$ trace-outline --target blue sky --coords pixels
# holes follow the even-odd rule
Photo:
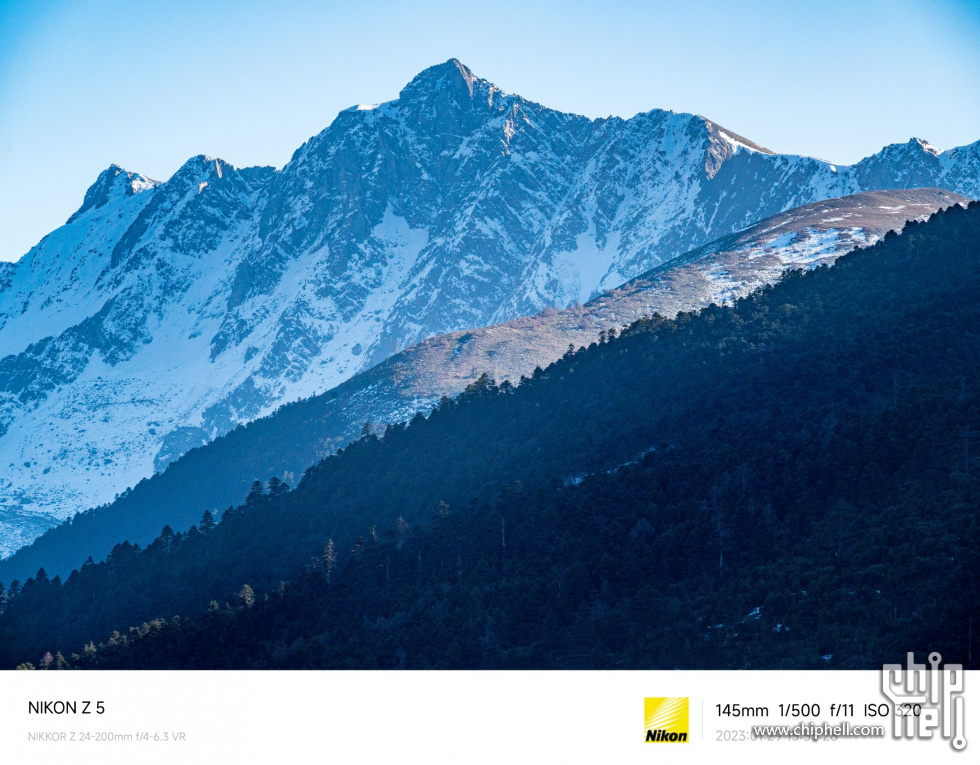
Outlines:
[[[655,107],[699,113],[775,151],[812,155],[844,164],[916,135],[944,149],[980,140],[980,3],[976,0],[922,0],[786,2],[743,0],[700,2],[557,2],[545,0],[398,3],[367,0],[328,2],[120,2],[116,0],[0,0],[0,259],[15,260],[75,211],[96,174],[113,162],[162,181],[192,155],[206,153],[239,165],[283,165],[297,147],[328,124],[346,106],[394,99],[404,84],[425,67],[455,57],[503,88],[552,107],[596,117],[632,115]]]

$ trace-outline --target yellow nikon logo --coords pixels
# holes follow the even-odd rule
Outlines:
[[[645,715],[646,743],[676,743],[688,741],[689,723],[689,699],[685,697],[658,697],[654,698],[645,698]]]

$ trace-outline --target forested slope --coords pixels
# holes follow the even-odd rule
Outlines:
[[[309,466],[359,437],[366,421],[381,431],[390,423],[407,421],[420,410],[427,414],[442,396],[456,396],[485,372],[498,382],[513,381],[559,359],[571,343],[577,348],[595,342],[601,334],[657,312],[670,319],[679,312],[729,302],[779,278],[785,270],[829,263],[857,246],[870,244],[913,219],[924,219],[937,210],[970,200],[939,188],[870,192],[806,205],[769,218],[745,230],[696,249],[585,304],[559,311],[551,310],[499,324],[440,335],[410,347],[325,393],[285,405],[269,417],[258,419],[183,455],[163,472],[142,481],[113,502],[75,515],[0,563],[0,581],[23,580],[44,566],[49,575],[70,573],[90,556],[101,562],[121,538],[142,545],[152,541],[165,524],[184,532],[208,509],[213,512],[243,502],[254,479],[265,480],[274,475],[291,483]]]
[[[8,667],[61,649],[77,667],[875,667],[910,650],[938,650],[948,661],[967,661],[979,604],[976,432],[980,429],[980,204],[949,210],[825,268],[793,274],[730,307],[639,322],[619,337],[567,356],[519,386],[475,385],[459,399],[378,439],[370,436],[316,465],[293,492],[277,484],[224,515],[215,527],[162,536],[145,550],[120,545],[106,563],[88,565],[62,583],[43,575],[15,588],[0,617],[0,659]]]

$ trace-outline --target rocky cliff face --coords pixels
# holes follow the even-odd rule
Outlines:
[[[351,108],[298,150],[283,169],[237,167],[199,155],[162,184],[113,166],[98,177],[75,215],[14,265],[0,269],[0,554],[12,551],[58,519],[110,498],[188,450],[287,402],[325,390],[425,337],[582,302],[702,244],[798,205],[868,189],[937,186],[980,197],[980,143],[942,153],[920,141],[892,147],[852,167],[772,153],[701,117],[656,110],[630,119],[594,120],[554,111],[502,91],[454,60],[421,72],[392,103]]]
[[[940,209],[970,202],[966,197],[939,189],[915,189],[864,193],[802,206],[766,219],[738,233],[721,238],[661,265],[583,304],[559,311],[550,309],[499,324],[449,333],[425,340],[346,382],[329,396],[332,409],[321,437],[339,445],[359,436],[362,424],[371,421],[379,430],[390,423],[408,420],[419,410],[427,412],[443,396],[456,396],[483,374],[496,381],[515,383],[556,361],[567,349],[596,342],[602,332],[617,331],[641,318],[657,314],[673,319],[678,313],[696,311],[712,303],[727,304],[777,280],[788,270],[832,265],[838,257],[857,248],[870,246],[892,231],[901,231],[908,221],[924,221]],[[299,465],[268,465],[268,476],[284,472],[299,475]]]
[[[204,509],[216,511],[243,502],[254,479],[276,476],[295,487],[307,468],[360,436],[367,421],[379,435],[389,424],[411,420],[418,412],[427,413],[442,396],[455,396],[483,376],[514,383],[557,360],[568,348],[592,343],[639,318],[656,313],[671,317],[681,311],[694,311],[713,303],[727,303],[777,279],[787,270],[833,264],[839,256],[861,246],[867,246],[912,220],[922,220],[938,209],[967,202],[966,198],[937,188],[865,193],[811,204],[765,219],[744,231],[702,246],[584,304],[561,310],[546,308],[534,316],[520,317],[499,324],[436,336],[398,353],[323,394],[286,405],[183,456],[163,472],[141,482],[115,502],[75,517],[71,524],[60,525],[0,563],[0,581],[25,580],[43,566],[48,573],[66,575],[90,556],[101,561],[120,538],[143,545],[153,540],[165,524],[182,531],[199,520]]]

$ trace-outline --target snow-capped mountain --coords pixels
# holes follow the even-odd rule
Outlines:
[[[499,324],[444,334],[420,342],[331,391],[322,405],[329,410],[316,417],[326,423],[308,454],[322,456],[358,437],[365,422],[370,422],[378,432],[391,423],[406,422],[420,411],[427,413],[443,396],[454,397],[485,373],[494,381],[515,383],[558,360],[570,346],[577,348],[595,342],[603,332],[616,331],[654,313],[673,319],[678,313],[696,311],[711,304],[727,304],[765,285],[775,283],[786,271],[833,264],[837,258],[860,247],[869,247],[891,231],[900,232],[909,221],[923,221],[941,209],[970,202],[967,197],[942,190],[926,188],[863,193],[806,205],[766,219],[738,233],[711,242],[608,291],[585,304],[559,310],[546,309],[533,316],[522,316]],[[284,462],[253,469],[253,475],[284,475],[294,481],[306,466]],[[243,496],[229,496],[225,505],[242,501]],[[312,400],[302,406],[317,406]]]
[[[484,374],[501,383],[532,376],[536,367],[546,369],[570,348],[595,343],[602,335],[655,312],[667,317],[744,296],[754,288],[776,281],[786,270],[832,264],[840,256],[860,246],[868,246],[913,220],[924,220],[936,211],[969,200],[938,188],[872,192],[806,205],[764,220],[746,230],[705,245],[588,302],[559,311],[550,309],[495,325],[436,336],[400,352],[325,393],[283,407],[183,456],[162,473],[143,481],[108,506],[96,508],[53,529],[0,563],[0,581],[25,580],[43,566],[49,574],[66,576],[90,556],[100,561],[121,538],[142,545],[154,539],[165,524],[180,532],[199,520],[204,510],[217,512],[243,502],[253,481],[276,476],[295,486],[306,468],[359,437],[366,422],[379,434],[390,424],[409,421],[418,412],[427,413],[444,396],[454,397]]]
[[[112,166],[99,177],[76,214],[0,277],[0,554],[15,549],[61,517],[107,500],[191,448],[290,401],[327,389],[425,337],[581,302],[697,246],[798,205],[869,189],[932,186],[980,197],[980,143],[942,153],[920,140],[893,147],[848,168],[805,157],[775,154],[699,116],[655,110],[632,118],[595,120],[558,112],[502,91],[454,60],[422,72],[390,103],[346,109],[327,129],[304,144],[284,168],[240,168],[202,156],[192,158],[164,184]]]

